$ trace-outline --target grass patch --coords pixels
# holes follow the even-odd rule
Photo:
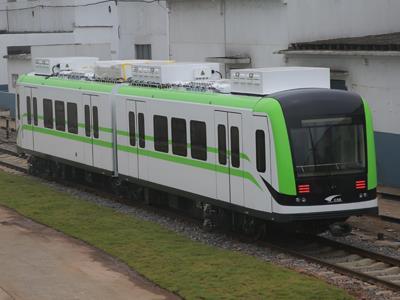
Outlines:
[[[155,283],[188,299],[230,299],[234,298],[247,299],[352,299],[347,293],[320,280],[279,267],[250,256],[205,245],[190,240],[158,225],[116,212],[109,208],[101,207],[89,202],[83,201],[65,193],[59,192],[33,178],[13,175],[0,171],[0,203],[16,210],[24,215],[93,245],[120,259]]]

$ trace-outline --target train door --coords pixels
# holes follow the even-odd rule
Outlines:
[[[93,166],[93,131],[92,118],[92,114],[91,95],[82,94],[82,99],[83,106],[84,124],[84,135],[87,139],[83,146],[84,162],[88,165]]]
[[[128,122],[129,138],[129,144],[134,147],[130,153],[129,158],[129,173],[136,178],[144,179],[148,178],[147,177],[146,155],[142,155],[145,150],[146,145],[145,134],[145,102],[135,100],[127,99]]]
[[[25,99],[20,99],[20,106],[25,108],[21,111],[26,111],[22,116],[21,123],[27,126],[22,127],[24,128],[23,138],[24,144],[23,142],[23,147],[27,149],[34,150],[34,125],[37,125],[37,119],[38,121],[37,112],[37,93],[36,88],[24,87],[24,93]]]
[[[243,163],[242,158],[240,154],[243,148],[242,141],[242,118],[241,114],[221,111],[215,111],[215,126],[217,150],[217,170],[216,174],[217,178],[217,196],[219,200],[230,202],[237,205],[243,205],[244,196]]]

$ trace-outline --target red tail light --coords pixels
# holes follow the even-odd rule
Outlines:
[[[364,180],[357,180],[355,183],[355,188],[358,189],[365,189],[366,187],[366,181]]]
[[[310,193],[310,185],[308,184],[301,184],[303,185],[298,185],[298,192],[299,194]]]

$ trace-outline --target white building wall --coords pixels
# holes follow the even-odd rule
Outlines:
[[[11,10],[21,8],[34,7],[36,8],[22,10],[18,10],[6,12],[4,14],[8,23],[8,31],[17,32],[55,32],[72,31],[74,22],[74,8],[60,8],[54,7],[48,8],[40,6],[50,5],[55,6],[70,5],[71,1],[67,0],[59,0],[55,1],[51,0],[40,0],[32,1],[20,0],[15,2],[5,3],[2,5]],[[75,0],[71,3],[74,4]]]
[[[293,0],[287,0],[289,35],[290,42],[300,42],[341,37],[351,37],[386,33],[400,31],[400,23],[399,19],[400,5],[400,1],[396,0]]]

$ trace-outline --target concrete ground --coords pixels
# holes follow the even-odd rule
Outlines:
[[[125,265],[117,261],[108,255],[86,244],[47,227],[34,222],[21,216],[13,211],[0,206],[0,300],[21,299],[35,300],[58,299],[94,299],[98,300],[105,299],[178,299],[175,295],[171,294],[149,282],[134,272]]]

